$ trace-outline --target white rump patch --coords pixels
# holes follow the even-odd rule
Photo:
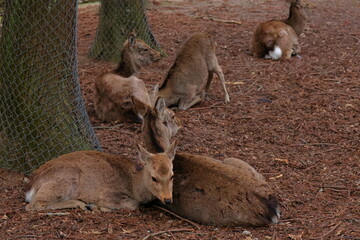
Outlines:
[[[277,224],[279,221],[280,217],[280,213],[278,207],[276,210],[276,215],[273,216],[272,219],[271,218],[273,224]]]
[[[25,200],[27,203],[31,203],[30,202],[35,194],[35,191],[32,187],[28,192],[26,192]]]
[[[277,44],[276,46],[275,44],[274,49],[275,50],[269,51],[269,57],[274,60],[278,60],[280,59],[282,55],[282,51],[280,47]]]

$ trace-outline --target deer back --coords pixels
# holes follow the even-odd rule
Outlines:
[[[103,76],[95,82],[95,86],[94,105],[97,116],[103,121],[136,122],[141,122],[146,108],[151,106],[150,97],[143,81],[134,76],[127,78],[111,73],[103,75]],[[134,98],[141,102],[142,107],[134,106],[132,98]]]
[[[167,206],[168,209],[179,215],[203,224],[222,226],[259,226],[277,222],[279,217],[278,208],[278,204],[276,196],[262,176],[246,163],[237,159],[232,159],[236,164],[231,163],[227,164],[209,157],[182,153],[176,155],[174,161],[174,171],[175,175],[174,182],[173,204]]]

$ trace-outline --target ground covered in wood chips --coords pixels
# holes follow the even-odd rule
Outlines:
[[[255,27],[259,22],[275,18],[282,19],[288,15],[288,5],[284,1],[266,0],[216,0],[208,1],[175,0],[171,1],[153,1],[148,10],[149,21],[154,34],[167,55],[161,61],[142,70],[141,77],[149,86],[161,82],[174,59],[178,50],[191,33],[206,31],[212,33],[218,44],[217,55],[225,75],[231,103],[226,105],[220,82],[216,76],[210,89],[210,98],[205,102],[185,112],[177,112],[184,126],[178,133],[179,151],[207,155],[221,160],[227,157],[236,157],[246,161],[266,177],[279,196],[282,214],[280,224],[257,228],[224,228],[209,226],[196,227],[161,210],[149,207],[132,212],[120,211],[109,213],[98,213],[73,210],[46,212],[26,212],[24,198],[25,191],[24,176],[7,170],[0,170],[0,239],[227,239],[360,239],[360,35],[360,2],[356,0],[311,0],[311,17],[304,35],[299,39],[302,49],[302,59],[293,58],[288,61],[272,61],[254,58],[247,54],[249,40]],[[104,151],[135,157],[135,143],[140,142],[140,124],[128,124],[102,123],[96,118],[93,105],[93,86],[95,78],[112,69],[117,65],[88,58],[87,53],[93,40],[98,21],[98,5],[88,5],[79,9],[79,74],[83,93],[90,118]],[[224,22],[219,20],[231,20],[237,23]]]

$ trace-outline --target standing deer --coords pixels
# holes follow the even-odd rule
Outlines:
[[[257,57],[275,60],[284,59],[290,59],[292,55],[298,55],[301,50],[298,40],[298,36],[303,32],[307,16],[306,11],[307,5],[301,3],[301,0],[290,0],[291,2],[289,15],[288,19],[282,21],[278,20],[272,20],[260,24],[255,31],[251,39],[250,50],[253,55]]]
[[[159,89],[157,96],[164,98],[167,106],[171,107],[176,106],[181,110],[185,110],[205,100],[206,95],[208,91],[213,78],[213,74],[216,73],[219,77],[225,93],[225,103],[229,102],[229,96],[226,88],[224,76],[215,54],[215,50],[216,44],[209,33],[198,33],[191,36],[185,43],[182,49],[178,54],[176,59]]]
[[[136,38],[134,34],[131,34],[128,40],[125,41],[121,54],[121,60],[116,70],[110,73],[106,73],[100,78],[96,79],[95,84],[95,88],[94,105],[97,116],[103,121],[115,121],[124,122],[128,121],[135,122],[141,122],[144,112],[147,107],[146,105],[151,106],[151,101],[147,90],[142,80],[136,77],[139,75],[140,68],[160,59],[160,53],[154,50],[143,41]],[[139,100],[140,105],[136,106],[133,105],[132,97]]]
[[[278,201],[274,192],[261,174],[257,172],[248,164],[236,158],[230,158],[226,159],[222,162],[212,158],[204,156],[185,153],[180,153],[175,155],[173,163],[174,179],[173,203],[165,207],[181,216],[203,224],[223,226],[258,226],[273,223],[277,223],[280,217]],[[154,153],[160,152],[168,147],[170,141],[169,124],[165,124],[153,117],[145,117],[143,123],[142,132],[146,149]]]
[[[154,154],[150,153],[138,144],[139,159],[133,161],[124,157],[96,151],[79,151],[63,155],[47,162],[34,171],[30,189],[26,194],[26,200],[29,204],[25,208],[29,210],[62,209],[68,208],[95,209],[102,211],[108,211],[116,209],[125,209],[134,210],[138,208],[139,204],[145,204],[157,198],[164,204],[172,203],[173,174],[172,166],[172,161],[176,151],[175,142],[166,149],[164,153]]]

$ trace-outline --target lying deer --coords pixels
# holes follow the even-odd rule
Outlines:
[[[230,158],[226,159],[222,162],[213,158],[185,153],[175,154],[174,162],[174,182],[173,203],[166,206],[168,209],[181,216],[203,224],[223,226],[258,226],[273,223],[277,223],[280,217],[278,200],[274,192],[261,174],[257,172],[248,164],[236,158]],[[172,128],[153,117],[145,117],[143,123],[142,131],[145,147],[151,152],[155,153],[163,151],[169,146],[170,139],[169,128]]]
[[[26,194],[26,200],[29,204],[25,208],[29,210],[62,209],[68,208],[95,209],[102,211],[108,211],[118,209],[125,209],[134,210],[138,208],[139,204],[145,204],[157,198],[164,204],[172,203],[173,174],[172,167],[172,161],[175,154],[175,142],[166,149],[164,153],[152,154],[139,145],[138,146],[139,158],[134,161],[124,157],[96,151],[79,151],[63,155],[47,162],[34,171],[30,189]]]
[[[151,106],[151,101],[147,90],[143,81],[138,78],[140,68],[160,59],[160,53],[154,50],[143,41],[139,39],[136,39],[134,34],[131,34],[128,40],[124,44],[121,54],[121,60],[116,70],[110,73],[106,73],[100,78],[95,81],[95,88],[94,105],[97,116],[103,121],[113,121],[124,122],[128,121],[135,122],[141,122],[144,113],[147,107],[146,105]],[[138,99],[141,105],[137,106],[133,105],[132,97]],[[137,107],[137,111],[133,109]]]
[[[185,110],[205,100],[206,95],[208,91],[215,72],[220,79],[225,93],[225,103],[229,102],[229,96],[226,88],[224,76],[215,54],[215,48],[216,44],[210,35],[205,33],[198,33],[191,36],[185,43],[178,55],[174,63],[170,69],[165,79],[159,89],[157,96],[164,98],[167,106],[171,107],[176,106],[181,110]]]
[[[300,0],[291,0],[290,11],[288,19],[282,21],[278,20],[273,20],[262,23],[258,26],[253,35],[251,40],[250,49],[251,53],[256,57],[276,60],[283,59],[289,59],[291,56],[300,54],[301,49],[298,40],[298,36],[303,32],[307,16],[306,12],[307,6],[303,4],[302,5]]]

